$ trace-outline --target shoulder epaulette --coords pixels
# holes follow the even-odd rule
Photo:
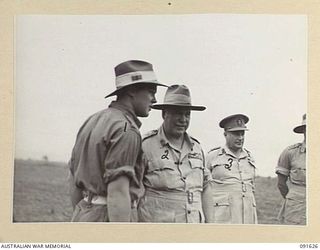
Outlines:
[[[250,156],[251,153],[248,149],[244,148],[243,148],[245,152],[248,152],[246,153]]]
[[[158,134],[158,130],[152,130],[143,135],[143,139],[141,140],[145,141],[144,140],[154,136]]]
[[[190,136],[190,138],[199,144],[201,143],[196,139],[194,137]]]
[[[301,146],[301,143],[298,143],[294,144],[288,147],[288,149],[293,149],[297,148]]]
[[[126,114],[124,114],[124,116],[129,123],[131,127],[133,127],[138,130],[139,130],[139,128],[130,116]],[[125,130],[126,132],[127,127],[127,123],[125,122],[124,132]]]
[[[220,145],[219,147],[216,147],[208,151],[208,153],[212,152],[213,151],[221,149]]]

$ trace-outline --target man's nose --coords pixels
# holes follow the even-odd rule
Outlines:
[[[181,114],[180,116],[180,120],[184,122],[187,121],[188,117],[186,114]]]

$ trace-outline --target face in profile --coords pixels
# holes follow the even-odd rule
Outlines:
[[[164,127],[167,134],[169,134],[174,137],[178,137],[183,136],[187,129],[188,129],[190,121],[190,113],[191,115],[190,109],[182,108],[178,107],[180,108],[170,108],[163,111]]]
[[[135,114],[140,117],[146,117],[148,116],[151,109],[152,104],[156,103],[156,100],[155,95],[157,91],[157,85],[153,85],[149,84],[152,86],[143,86],[136,89],[132,92],[132,98],[133,102],[132,102]]]
[[[245,133],[244,129],[239,131],[226,131],[224,134],[226,139],[226,143],[229,149],[236,151],[243,148]]]

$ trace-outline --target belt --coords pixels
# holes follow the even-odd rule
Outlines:
[[[167,199],[177,201],[181,201],[185,202],[186,201],[190,204],[194,203],[195,202],[200,202],[201,200],[201,193],[198,191],[194,192],[188,191],[182,192],[184,191],[163,191],[148,189],[146,189],[145,196],[151,196],[151,197]]]
[[[84,201],[85,201],[92,204],[99,205],[107,205],[107,197],[105,196],[93,195],[91,199],[91,200],[90,202],[90,197],[88,196],[84,197]]]

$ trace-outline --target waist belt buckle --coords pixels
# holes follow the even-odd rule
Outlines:
[[[187,191],[188,203],[191,204],[193,203],[193,192]]]

